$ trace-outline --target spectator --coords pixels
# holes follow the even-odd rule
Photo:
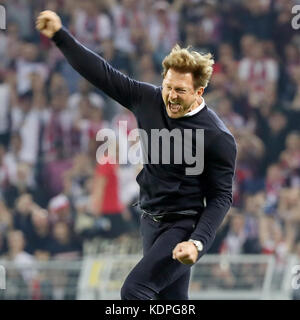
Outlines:
[[[155,69],[155,67],[152,55],[148,54],[144,54],[140,59],[137,69],[138,76],[141,81],[152,83],[158,85],[161,81],[161,76],[158,75]]]
[[[92,91],[92,86],[85,79],[81,79],[79,83],[78,92],[72,94],[68,99],[68,108],[72,115],[74,119],[78,118],[79,117],[86,118],[86,114],[81,114],[80,109],[80,103],[82,99],[87,98],[90,104],[97,108],[101,109],[104,108],[104,103],[105,105],[104,99],[98,94]]]
[[[300,187],[300,136],[299,132],[295,131],[290,133],[289,133],[286,139],[285,143],[286,149],[281,153],[280,158],[280,162],[282,167],[285,171],[288,182],[291,186]]]
[[[33,32],[33,25],[32,20],[31,7],[26,0],[14,0],[10,1],[7,1],[7,20],[12,21],[18,25],[18,31],[20,35],[21,38],[25,40],[29,40],[32,36]]]
[[[257,132],[260,137],[264,142],[266,149],[265,155],[262,168],[264,174],[266,169],[269,165],[278,161],[280,153],[284,149],[285,141],[289,128],[287,124],[287,118],[283,112],[278,111],[274,111],[269,114],[267,118],[262,115],[261,111],[257,109],[257,114],[256,112],[257,120]]]
[[[36,207],[38,208],[33,209],[31,216],[31,226],[32,230],[31,231],[27,238],[28,244],[27,242],[28,252],[36,257],[36,259],[41,259],[42,255],[44,260],[50,259],[50,254],[51,246],[53,239],[51,235],[50,223],[47,211],[43,209]]]
[[[30,74],[35,72],[39,74],[45,81],[48,75],[48,71],[47,67],[44,63],[39,61],[38,52],[38,48],[35,44],[29,43],[23,43],[21,50],[21,55],[17,58],[16,62],[17,82],[17,91],[20,96],[32,89],[30,78]]]
[[[252,50],[256,43],[257,39],[254,35],[245,33],[241,38],[240,43],[240,50],[241,58],[248,59],[250,59],[252,55]]]
[[[283,188],[280,192],[279,202],[278,209],[278,214],[284,224],[291,224],[293,229],[294,229],[292,233],[297,239],[300,234],[298,227],[300,222],[300,210],[299,212],[300,206],[300,191],[298,187],[295,187],[291,188]]]
[[[2,234],[2,242],[3,240],[3,239],[9,231],[13,229],[13,221],[11,212],[9,210],[5,204],[3,200],[0,199],[0,234]],[[0,247],[1,249],[1,244]]]
[[[88,192],[86,184],[87,182],[93,175],[94,163],[86,154],[82,153],[77,155],[74,159],[73,164],[70,170],[66,171],[64,175],[65,194],[67,195],[70,200],[72,204],[75,204],[76,200],[87,196]]]
[[[128,75],[131,76],[133,75],[133,70],[132,61],[127,53],[115,48],[114,44],[113,39],[110,38],[103,40],[100,49],[101,56],[107,61],[115,68]]]
[[[207,2],[203,4],[202,13],[202,18],[200,24],[202,27],[205,34],[205,36],[214,47],[220,42],[222,34],[221,33],[222,21],[223,23],[222,18],[219,11],[217,9],[216,3],[211,2]]]
[[[7,255],[9,260],[15,263],[18,271],[21,275],[23,279],[27,286],[29,286],[36,275],[36,271],[32,267],[35,261],[34,257],[24,250],[25,246],[25,239],[24,234],[20,231],[13,231],[8,232],[8,251]]]
[[[245,218],[240,214],[235,214],[231,216],[230,225],[227,236],[224,240],[220,250],[220,253],[225,254],[239,254],[243,253],[243,247],[246,241],[245,224]]]
[[[21,163],[16,166],[16,171],[14,176],[15,180],[11,181],[11,184],[8,185],[4,191],[5,196],[6,200],[8,206],[12,208],[17,198],[26,193],[30,194],[35,200],[36,189],[33,180],[31,167],[29,166],[25,163]]]
[[[276,83],[278,79],[278,66],[277,62],[273,59],[266,57],[263,50],[263,43],[257,40],[253,46],[250,51],[250,56],[242,59],[239,66],[239,77],[243,84],[244,88],[244,92],[250,90],[251,95],[257,96],[260,102],[262,98],[267,87],[268,88],[276,88]]]
[[[278,290],[279,285],[282,280],[284,267],[287,261],[288,254],[292,248],[294,238],[293,233],[290,232],[289,228],[286,228],[284,231],[282,227],[274,218],[266,217],[262,217],[260,224],[260,242],[262,246],[262,254],[273,254],[276,260],[275,269],[275,276],[273,282],[274,287]]]
[[[79,106],[80,110],[78,115],[74,122],[74,126],[77,131],[78,137],[80,143],[79,150],[82,152],[89,152],[91,150],[91,146],[95,144],[96,140],[96,136],[99,131],[104,128],[108,128],[110,126],[109,122],[103,120],[103,116],[102,109],[91,104],[89,99],[83,96],[80,101]],[[90,156],[94,157],[95,153]]]
[[[111,21],[109,17],[101,7],[95,0],[86,0],[80,4],[80,7],[75,11],[75,15],[73,17],[73,25],[76,38],[85,45],[92,50],[96,50],[99,45],[103,41],[111,37],[112,33],[112,28]]]
[[[40,122],[39,115],[38,111],[34,108],[33,103],[33,91],[29,91],[19,96],[19,103],[17,106],[13,106],[11,117],[12,117],[12,125],[13,131],[18,131],[21,137],[22,141],[22,148],[20,151],[20,159],[24,162],[32,166],[34,166],[37,160],[38,150],[38,141],[40,130]]]
[[[54,240],[51,245],[50,252],[51,250],[51,255],[56,259],[75,259],[79,257],[81,249],[79,244],[76,241],[72,235],[67,223],[63,222],[58,222],[54,225],[53,230],[53,236]]]
[[[285,183],[285,177],[279,165],[278,164],[274,164],[270,166],[267,168],[266,185],[265,184],[266,195],[265,214],[269,215],[276,214],[276,211],[279,199],[280,194],[280,190],[284,187]]]
[[[262,217],[260,225],[260,240],[262,247],[262,253],[267,254],[275,254],[279,268],[282,268],[288,253],[291,248],[293,244],[291,235],[283,231],[281,226],[274,218],[266,217]]]
[[[112,148],[116,148],[115,153],[104,156],[98,159],[99,162],[96,167],[94,176],[93,189],[90,201],[90,209],[92,214],[97,217],[95,227],[91,230],[90,234],[93,234],[111,238],[116,238],[129,229],[122,215],[124,209],[124,205],[121,201],[120,187],[119,166],[117,161],[119,152],[119,147],[113,144]],[[100,218],[105,218],[105,220],[109,222],[107,229],[103,228],[103,219]]]
[[[73,219],[71,211],[70,202],[68,198],[63,194],[59,194],[51,199],[49,202],[49,213],[50,215],[49,219],[52,225],[54,225],[59,222],[63,222],[71,226],[73,225]]]
[[[18,178],[18,167],[25,163],[21,161],[23,160],[21,158],[22,144],[22,140],[20,135],[16,132],[12,134],[10,142],[10,150],[6,153],[5,158],[5,162],[7,166],[9,181],[10,185],[16,185],[20,182]],[[24,182],[28,184],[28,186],[33,185],[33,177],[29,175],[28,178],[30,179],[25,179],[21,182],[25,183]]]
[[[8,170],[9,182],[11,184],[16,184],[18,180],[17,177],[17,169],[18,165],[22,163],[20,156],[21,155],[22,145],[22,140],[20,135],[16,132],[11,136],[10,145],[10,150],[6,153],[5,157],[5,161],[7,165]]]
[[[73,141],[75,133],[73,126],[73,120],[70,116],[66,108],[67,106],[67,97],[68,97],[66,92],[56,92],[51,98],[51,108],[48,115],[48,119],[45,125],[44,134],[44,145],[46,156],[47,161],[50,161],[62,159],[69,159],[72,155],[75,141]]]
[[[150,14],[148,19],[148,23],[149,37],[153,47],[154,51],[156,51],[156,54],[162,57],[171,50],[178,40],[178,26],[177,28],[178,15],[176,11],[171,7],[167,1],[156,1],[153,6],[153,10]]]
[[[30,194],[24,193],[18,197],[16,201],[16,205],[13,217],[13,221],[14,229],[22,231],[22,232],[26,237],[30,232],[31,225],[30,227],[31,212],[35,206],[35,205]]]
[[[243,1],[243,5],[245,9],[244,14],[241,18],[243,19],[243,27],[245,33],[250,33],[261,39],[270,39],[272,36],[272,29],[274,22],[275,15],[274,14],[273,2],[271,1],[254,0],[250,2],[248,1]]]
[[[239,129],[243,127],[244,125],[244,121],[242,117],[233,110],[232,103],[230,99],[225,99],[221,100],[223,101],[218,105],[217,112],[219,116],[220,116],[227,126],[232,127]]]
[[[5,69],[14,64],[16,58],[17,58],[20,47],[20,43],[19,39],[20,35],[20,31],[17,24],[12,21],[7,25],[7,27],[6,32],[0,34],[0,69]]]
[[[247,235],[247,239],[244,245],[244,253],[255,254],[259,254],[262,250],[260,242],[259,232],[261,216],[264,215],[264,211],[265,201],[266,201],[264,192],[259,192],[252,195],[248,194],[245,198],[245,231]]]
[[[129,0],[121,0],[120,3],[111,3],[110,7],[110,11],[112,15],[113,19],[114,37],[114,43],[116,48],[121,51],[129,54],[133,54],[135,49],[135,45],[133,37],[134,30],[143,30],[146,21],[145,17],[146,13],[141,10],[139,6],[137,1]]]
[[[293,17],[292,12],[292,8],[294,1],[289,0],[287,1],[277,1],[277,14],[275,19],[274,24],[272,35],[273,35],[273,40],[280,55],[282,56],[284,48],[287,44],[291,42],[294,35],[296,34],[297,30],[293,29],[291,22]]]
[[[239,151],[237,157],[237,162],[236,177],[234,185],[234,202],[236,206],[244,205],[243,200],[243,192],[247,192],[251,193],[256,192],[263,188],[263,180],[260,179],[260,169],[262,162],[263,157],[265,150],[264,146],[261,140],[256,136],[248,131],[236,131],[235,136],[237,140]]]

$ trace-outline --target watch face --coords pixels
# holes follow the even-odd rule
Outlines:
[[[202,251],[203,247],[201,242],[199,240],[198,245],[199,246],[197,246],[199,251]]]
[[[202,246],[201,242],[197,241],[195,243],[199,252],[200,251],[202,250]]]
[[[202,241],[193,240],[189,240],[194,243],[198,250],[198,251],[202,251],[203,250],[203,246],[201,242]]]

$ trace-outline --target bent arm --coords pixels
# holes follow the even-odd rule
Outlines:
[[[198,259],[209,249],[213,242],[217,231],[230,207],[232,203],[232,185],[235,168],[236,152],[236,145],[233,137],[228,134],[222,134],[216,138],[216,140],[211,147],[212,148],[211,155],[206,159],[207,163],[207,168],[206,177],[208,182],[206,196],[206,206],[198,222],[194,231],[190,237],[192,239],[201,241],[203,245],[203,251],[199,252]]]
[[[79,73],[96,87],[128,109],[133,109],[140,103],[142,94],[146,90],[154,90],[155,86],[141,82],[136,81],[128,77],[112,67],[108,62],[81,44],[63,27],[55,33],[52,39],[56,45],[64,55],[72,67]]]

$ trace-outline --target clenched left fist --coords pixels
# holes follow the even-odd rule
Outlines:
[[[185,242],[178,243],[174,249],[172,253],[173,253],[173,259],[187,265],[191,265],[195,263],[197,261],[198,255],[198,251],[196,247],[193,242],[187,241],[183,241]]]

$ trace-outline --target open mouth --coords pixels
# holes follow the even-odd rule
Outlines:
[[[169,102],[168,105],[169,110],[173,113],[176,113],[180,110],[181,106],[181,105],[177,103],[173,103]]]

